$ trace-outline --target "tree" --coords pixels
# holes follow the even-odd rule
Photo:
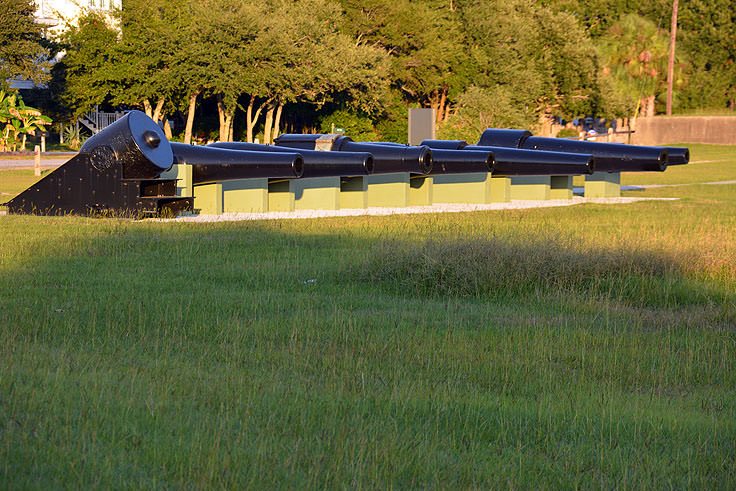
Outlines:
[[[674,107],[682,109],[695,108],[736,108],[736,24],[734,20],[734,0],[689,0],[679,4],[677,55],[680,59],[679,75],[676,79]],[[595,42],[610,35],[610,31],[627,15],[636,15],[645,18],[659,28],[664,28],[672,10],[672,0],[649,0],[645,1],[625,0],[543,0],[544,4],[556,10],[561,9],[577,15],[586,27],[588,33]],[[613,92],[602,85],[603,90]]]
[[[629,116],[636,115],[636,109],[630,110],[632,104],[639,108],[643,116],[653,116],[655,112],[655,103],[658,97],[663,96],[666,89],[666,74],[668,55],[668,35],[651,21],[635,14],[626,14],[601,37],[599,43],[603,69],[603,79],[613,90],[612,98],[620,105],[621,99],[630,101],[622,106],[628,111],[622,115],[619,110],[610,104],[603,109],[615,116]]]
[[[45,47],[42,35],[43,26],[35,23],[33,15],[35,8],[32,0],[3,0],[0,4],[0,88],[7,87],[7,80],[17,78],[30,80],[38,84],[46,82],[49,78],[48,65],[49,50]]]
[[[438,122],[443,121],[449,112],[450,101],[455,94],[461,92],[468,79],[463,76],[466,62],[461,24],[460,12],[449,3],[430,0],[420,2],[405,0],[371,0],[367,2],[352,0],[342,0],[341,4],[346,12],[346,21],[342,29],[363,44],[383,49],[389,54],[391,62],[390,77],[392,87],[400,91],[407,102],[435,108]]]
[[[575,17],[570,14],[542,8],[530,0],[512,0],[501,4],[475,3],[463,9],[466,45],[471,62],[469,78],[474,81],[458,98],[456,113],[448,122],[448,127],[440,134],[459,133],[476,135],[481,126],[496,125],[518,127],[529,127],[544,124],[553,116],[565,116],[592,111],[598,103],[596,51]]]
[[[125,89],[121,87],[121,78],[117,73],[120,61],[120,55],[118,31],[110,25],[104,16],[96,12],[91,12],[79,18],[78,25],[67,30],[61,40],[66,53],[61,62],[56,66],[54,70],[64,70],[66,79],[62,101],[74,109],[73,116],[78,117],[97,104],[112,101],[115,96]]]
[[[343,19],[339,5],[325,0],[302,0],[294,2],[280,0],[270,4],[273,10],[268,12],[264,34],[265,46],[271,54],[271,58],[279,60],[273,70],[277,75],[268,79],[266,85],[268,93],[272,95],[272,104],[267,108],[263,142],[269,143],[278,133],[283,108],[286,103],[305,102],[321,107],[324,103],[337,99],[348,101],[347,105],[354,109],[368,111],[374,108],[385,85],[388,65],[384,51],[373,47],[356,44],[354,39],[337,30]]]
[[[679,92],[679,101],[682,108],[700,108],[715,107],[736,109],[736,36],[735,7],[733,0],[689,0],[681,3],[678,13],[679,22],[677,52],[686,59],[686,69],[681,77],[684,81]]]

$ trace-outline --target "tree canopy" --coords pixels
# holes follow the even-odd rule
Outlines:
[[[65,36],[66,99],[79,113],[99,103],[143,108],[154,118],[166,119],[166,114],[187,114],[183,140],[189,142],[198,105],[217,114],[218,138],[271,141],[285,125],[322,126],[344,119],[363,128],[360,133],[380,138],[404,139],[407,106],[435,107],[440,134],[468,138],[487,126],[535,127],[558,117],[569,119],[579,116],[626,117],[654,114],[661,106],[667,59],[669,1],[559,0],[496,0],[487,2],[423,0],[126,0],[124,8],[108,19],[92,12]],[[736,32],[732,0],[694,1],[681,6],[675,89],[675,108],[736,107]],[[373,131],[365,129],[364,122],[372,121]]]
[[[33,15],[35,8],[33,0],[1,0],[0,5],[0,89],[5,88],[9,79],[15,79],[30,80],[36,83],[43,83],[49,79],[48,64],[49,51],[44,45],[44,41],[42,36],[43,26],[35,23]]]

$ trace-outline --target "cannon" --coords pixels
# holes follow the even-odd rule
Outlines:
[[[484,131],[477,145],[482,146],[504,147],[540,151],[571,152],[592,154],[596,160],[596,171],[605,172],[617,172],[664,171],[667,165],[681,165],[689,162],[689,152],[687,148],[677,147],[662,147],[627,145],[623,144],[573,140],[558,138],[535,137],[528,130],[504,129],[491,128]]]
[[[299,152],[288,152],[278,153],[258,151],[246,151],[208,146],[197,146],[179,143],[170,143],[176,164],[191,164],[193,185],[204,184],[222,181],[252,178],[297,178],[302,177],[305,167],[303,158]]]
[[[298,153],[303,158],[303,173],[301,177],[307,178],[336,176],[345,177],[354,177],[372,174],[374,167],[373,154],[366,152],[342,152],[336,153],[320,151],[299,149]],[[242,142],[215,142],[206,147],[211,148],[218,148],[234,150],[242,150],[258,152],[268,152],[280,154],[293,154],[295,149],[284,147]],[[283,176],[270,176],[274,178]]]
[[[169,142],[158,125],[141,111],[130,111],[125,116],[87,140],[78,155],[6,203],[10,213],[51,214],[125,214],[133,216],[194,211],[194,198],[177,196],[176,179],[164,173],[177,164],[186,164],[192,171],[187,187],[233,180],[260,178],[287,180],[324,177],[350,178],[378,174],[407,173],[414,176],[419,184],[423,176],[449,174],[484,173],[494,176],[515,176],[591,174],[595,171],[617,172],[623,170],[663,170],[668,163],[675,165],[688,162],[689,154],[687,148],[642,147],[533,137],[528,131],[487,129],[476,146],[460,140],[426,140],[417,146],[382,142],[356,142],[344,135],[318,134],[309,135],[285,134],[278,137],[273,146],[239,142],[221,142],[202,147]]]
[[[367,152],[373,155],[373,174],[383,174],[409,172],[414,174],[427,175],[431,173],[433,162],[432,151],[426,146],[413,146],[397,144],[391,145],[372,143],[363,143],[355,142],[349,137],[340,135],[320,134],[284,134],[275,139],[276,146],[295,149],[340,152]]]
[[[590,154],[533,151],[491,146],[469,145],[463,140],[425,140],[421,143],[431,148],[435,157],[435,165],[442,164],[444,156],[468,153],[476,154],[480,152],[493,154],[494,160],[493,167],[491,171],[494,176],[503,177],[537,175],[558,175],[591,174],[595,171],[596,159]],[[451,173],[452,169],[446,172]]]
[[[162,173],[170,169],[174,164],[192,164],[192,181],[193,185],[248,178],[300,178],[304,172],[304,162],[300,153],[295,151],[278,153],[202,147],[169,142],[158,125],[141,111],[130,111],[125,116],[87,140],[75,157],[11,200],[7,204],[10,213],[48,214],[107,214],[158,215],[164,213],[175,214],[193,210],[193,198],[176,196],[176,178],[161,178]]]
[[[176,196],[176,180],[161,178],[161,174],[173,166],[174,158],[171,146],[158,125],[140,111],[131,111],[122,118],[88,139],[73,158],[12,199],[7,204],[9,212],[46,215],[73,214],[98,214],[115,213],[144,214],[176,213],[193,209],[193,198]]]

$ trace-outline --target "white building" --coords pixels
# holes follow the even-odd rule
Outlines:
[[[82,13],[91,10],[96,10],[106,12],[122,7],[122,0],[36,0],[37,9],[35,15],[36,21],[50,27],[52,32],[59,32],[75,22]]]

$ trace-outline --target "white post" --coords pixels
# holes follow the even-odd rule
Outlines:
[[[41,152],[44,153],[46,152],[46,138],[44,133],[42,133],[41,138]]]
[[[40,149],[39,145],[35,145],[34,150],[35,154],[34,163],[34,175],[37,176],[41,176],[40,159]]]

